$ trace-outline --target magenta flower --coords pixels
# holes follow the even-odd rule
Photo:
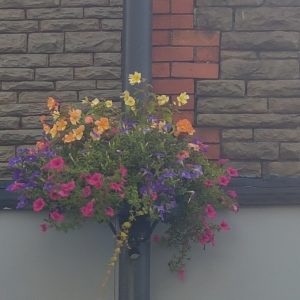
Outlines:
[[[63,158],[61,157],[57,157],[50,160],[50,162],[45,165],[45,168],[49,170],[56,170],[57,172],[61,172],[63,169],[65,163]]]
[[[218,162],[218,164],[222,166],[223,165],[225,165],[228,161],[228,159],[220,159]]]
[[[227,170],[227,174],[232,177],[237,177],[238,175],[238,170],[234,168],[230,167],[228,167]]]
[[[22,189],[26,186],[25,185],[24,183],[14,182],[8,186],[6,190],[10,192],[14,192],[18,190]]]
[[[94,207],[95,201],[94,199],[90,201],[86,204],[86,205],[80,208],[81,214],[85,217],[92,217],[94,214]]]
[[[231,210],[236,213],[239,211],[239,206],[236,204],[234,204],[231,206]]]
[[[205,209],[205,212],[208,218],[211,219],[215,219],[217,215],[215,208],[214,209],[213,205],[209,204],[208,203]]]
[[[92,191],[90,186],[85,186],[82,191],[82,196],[85,198],[89,197],[91,195]]]
[[[40,212],[46,205],[46,204],[43,198],[40,197],[36,199],[33,203],[33,211],[36,212]]]
[[[50,218],[54,221],[58,222],[62,222],[64,219],[64,215],[58,212],[58,211],[54,211],[50,213]]]
[[[126,177],[128,172],[128,171],[124,166],[120,165],[120,172],[122,177]]]
[[[103,183],[102,174],[100,173],[93,173],[95,174],[88,175],[86,178],[87,183],[91,185],[91,186],[95,186],[96,189],[100,189],[102,187]]]
[[[230,230],[230,226],[223,220],[222,221],[219,225],[220,230],[222,231],[226,231]]]
[[[185,271],[183,267],[179,269],[178,272],[178,276],[179,280],[184,281],[185,277]]]
[[[210,188],[214,186],[214,184],[213,180],[210,180],[208,179],[204,181],[204,185],[206,188]]]
[[[122,192],[123,186],[121,183],[117,183],[113,182],[112,184],[111,182],[109,186],[111,190],[118,192]]]
[[[232,199],[236,199],[238,195],[237,195],[236,191],[232,190],[228,190],[230,191],[227,191],[228,196],[232,198]]]
[[[48,192],[48,196],[49,196],[51,200],[56,201],[60,199],[61,197],[61,196],[59,192],[55,190],[52,190]]]
[[[42,223],[41,225],[40,223],[40,228],[42,232],[46,232],[48,229],[49,225],[46,223]]]
[[[230,182],[230,178],[226,176],[222,175],[224,176],[220,176],[218,179],[218,181],[219,185],[223,186],[227,186]]]
[[[76,186],[74,180],[71,181],[66,183],[64,183],[60,185],[61,189],[62,190],[68,192],[70,192],[74,190]]]
[[[205,244],[210,243],[211,243],[213,247],[215,245],[214,234],[212,230],[210,229],[206,229],[202,235],[201,236],[199,240],[200,244],[204,246]]]
[[[105,209],[105,215],[109,217],[113,217],[115,214],[114,209],[110,207],[109,207]]]

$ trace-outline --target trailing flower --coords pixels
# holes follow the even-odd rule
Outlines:
[[[157,95],[152,92],[152,87],[142,78],[140,73],[136,72],[128,76],[133,91],[124,91],[121,96],[123,103],[122,107],[107,99],[84,99],[81,106],[62,106],[56,99],[49,97],[48,102],[49,114],[52,120],[48,122],[46,117],[42,117],[43,137],[34,148],[18,150],[17,156],[11,159],[9,163],[14,172],[14,181],[7,190],[20,193],[18,208],[31,207],[35,213],[47,212],[48,216],[40,230],[45,231],[50,227],[65,230],[76,227],[88,220],[110,224],[117,218],[122,218],[119,231],[115,232],[116,246],[110,265],[114,266],[122,247],[132,247],[132,231],[141,218],[145,218],[150,224],[163,223],[167,225],[166,233],[160,237],[156,237],[156,241],[178,251],[169,263],[170,269],[183,275],[188,253],[194,241],[204,247],[209,244],[215,245],[215,232],[226,231],[230,228],[225,220],[218,221],[218,210],[228,208],[234,212],[238,211],[236,191],[226,190],[232,177],[238,176],[238,172],[234,168],[225,166],[225,160],[218,163],[208,161],[206,157],[207,146],[199,140],[192,137],[195,131],[190,121],[185,118],[174,123],[172,116],[176,109],[187,104],[190,96],[183,92],[177,97],[177,101],[173,102],[165,95]]]

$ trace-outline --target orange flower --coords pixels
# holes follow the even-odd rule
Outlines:
[[[69,110],[70,122],[74,125],[76,125],[79,121],[81,117],[82,111],[79,109],[74,110],[74,109],[70,111]]]
[[[85,117],[85,123],[88,124],[92,124],[93,122],[94,121],[92,116],[89,115]]]
[[[69,132],[71,133],[66,134],[63,139],[64,143],[70,143],[75,141],[75,136],[73,132]]]
[[[50,128],[50,133],[52,138],[56,138],[54,137],[56,136],[58,132],[58,129],[55,123],[51,129]]]
[[[97,127],[97,132],[101,134],[102,133],[106,130],[108,130],[110,126],[109,123],[109,119],[107,118],[100,118],[99,120],[95,122],[95,124]]]
[[[49,110],[53,110],[55,109],[57,110],[59,105],[57,101],[52,97],[48,97],[48,100],[47,105]]]
[[[47,134],[51,133],[50,132],[50,126],[47,124],[43,124],[43,131]]]
[[[176,124],[176,130],[174,134],[176,136],[180,135],[181,133],[185,133],[191,135],[193,135],[195,131],[193,127],[192,126],[191,122],[187,119],[181,119],[183,120],[179,120]]]
[[[84,125],[80,125],[78,128],[73,130],[73,134],[75,139],[77,140],[81,140],[82,139],[85,128],[85,126]]]
[[[56,122],[57,130],[58,131],[64,131],[66,129],[67,123],[64,119],[61,119]]]
[[[41,141],[37,141],[36,146],[37,149],[41,151],[45,149],[47,146],[47,142],[42,140]]]

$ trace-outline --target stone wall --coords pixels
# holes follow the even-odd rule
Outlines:
[[[221,156],[230,158],[241,171],[242,175],[247,177],[292,176],[300,176],[300,84],[299,61],[300,39],[300,0],[197,0],[197,7],[195,11],[195,26],[200,30],[210,30],[220,32],[221,37],[220,66],[220,75],[218,80],[198,80],[197,85],[197,124],[201,127],[219,128],[221,137]]]
[[[8,178],[6,163],[7,159],[14,154],[16,146],[33,143],[41,133],[38,115],[46,113],[45,104],[48,96],[53,96],[64,102],[74,102],[81,100],[84,96],[118,98],[121,90],[121,53],[122,0],[0,0],[0,136],[0,179]]]

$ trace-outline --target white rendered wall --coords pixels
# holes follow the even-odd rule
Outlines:
[[[156,245],[152,249],[152,265],[151,300],[300,300],[300,207],[261,207],[259,208],[243,208],[238,215],[225,215],[232,228],[230,232],[218,235],[216,248],[209,247],[204,253],[196,244],[192,259],[187,267],[186,280],[182,284],[175,275],[169,273],[167,266],[168,252]],[[115,300],[113,282],[113,277],[104,295],[100,289],[99,284],[105,271],[105,265],[110,256],[113,245],[110,232],[105,226],[89,224],[77,231],[73,231],[67,234],[50,231],[46,234],[39,233],[38,225],[41,217],[29,212],[6,212],[0,211],[0,300]]]

